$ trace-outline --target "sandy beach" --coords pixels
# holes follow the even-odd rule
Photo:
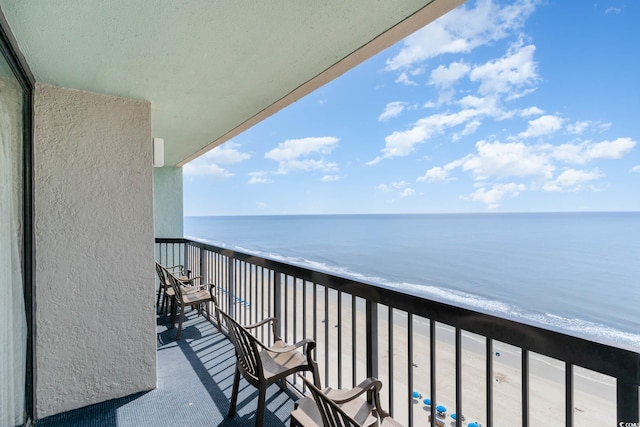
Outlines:
[[[356,384],[366,377],[365,363],[366,339],[365,329],[364,300],[353,302],[350,295],[343,295],[339,304],[337,291],[330,290],[327,296],[320,285],[316,296],[316,317],[314,325],[313,308],[313,286],[306,282],[306,298],[303,297],[303,284],[298,280],[294,299],[293,283],[289,283],[282,335],[290,343],[313,335],[314,326],[317,328],[317,358],[323,386],[350,388],[354,379]],[[408,336],[408,314],[394,310],[391,344],[387,307],[378,305],[378,377],[383,383],[382,395],[384,402],[390,402],[389,395],[393,391],[393,406],[392,410],[395,419],[407,426],[413,418],[413,425],[428,425],[429,409],[421,400],[430,396],[430,355],[429,320],[412,316],[412,337]],[[529,417],[531,426],[564,425],[565,415],[564,363],[531,352],[529,356]],[[504,343],[494,342],[493,367],[493,406],[494,426],[514,427],[521,424],[521,353],[519,349]],[[615,379],[576,367],[574,371],[574,424],[598,427],[609,427],[616,424],[615,397]],[[473,421],[486,425],[486,409],[485,338],[463,331],[462,338],[462,406],[465,419],[461,426]],[[456,426],[450,415],[455,411],[455,333],[452,327],[442,324],[436,324],[436,404],[446,406],[447,412],[444,421],[446,426]],[[244,307],[238,304],[245,312],[252,311],[256,319],[264,317],[256,307]],[[393,357],[393,375],[389,375],[389,356]],[[419,399],[411,399],[412,391],[417,391],[423,396]],[[413,385],[408,384],[409,368],[413,375]],[[251,300],[259,300],[262,296],[258,291]],[[341,382],[337,372],[342,372]]]

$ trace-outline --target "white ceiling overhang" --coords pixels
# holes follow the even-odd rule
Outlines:
[[[230,0],[67,0],[45,1],[0,0],[0,6],[20,49],[37,82],[100,93],[151,101],[153,135],[165,139],[165,164],[181,165],[229,139],[461,4],[465,0],[329,0],[325,1],[279,0],[266,1]]]

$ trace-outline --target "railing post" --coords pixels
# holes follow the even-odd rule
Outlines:
[[[529,411],[529,399],[530,395],[529,390],[529,351],[526,349],[521,349],[521,372],[522,380],[521,378],[522,396],[521,400],[522,406],[522,427],[529,427],[530,416]]]
[[[201,283],[202,284],[208,283],[211,282],[205,273],[206,269],[205,268],[205,250],[202,248],[200,248],[200,276],[202,276]]]
[[[617,378],[617,425],[625,425],[628,423],[639,423],[639,400],[638,385],[628,382],[621,378]]]
[[[282,326],[281,324],[283,320],[282,311],[282,306],[281,302],[282,298],[282,274],[274,269],[274,298],[273,302],[274,312],[274,317],[279,320],[276,323],[276,332],[280,337],[282,334]]]
[[[573,376],[574,368],[572,364],[565,362],[565,416],[566,426],[573,427],[574,423],[573,410],[574,412],[574,395],[573,391],[574,385]]]
[[[185,242],[184,245],[184,251],[183,256],[184,262],[180,262],[177,264],[183,264],[185,269],[188,270],[190,270],[189,266],[188,247],[188,242]]]
[[[227,295],[228,299],[227,303],[229,314],[232,318],[235,318],[235,304],[233,303],[234,299],[235,280],[234,279],[234,261],[233,257],[229,256],[227,261],[228,263],[227,274],[228,272],[228,290]]]
[[[366,304],[366,361],[367,377],[378,377],[378,311],[377,303],[367,299]]]

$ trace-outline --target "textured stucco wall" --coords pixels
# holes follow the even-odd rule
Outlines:
[[[152,154],[150,104],[145,102],[38,84],[35,93],[35,159],[36,323],[36,418],[153,388],[156,384],[156,345],[154,299],[154,268]]]
[[[153,168],[154,188],[154,205],[155,227],[155,236],[159,237],[176,238],[183,237],[183,176],[181,167],[162,167],[160,168]]]

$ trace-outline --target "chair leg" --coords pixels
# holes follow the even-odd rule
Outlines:
[[[293,414],[292,414],[290,418],[290,427],[303,427],[302,425]],[[296,409],[295,407],[294,409]]]
[[[171,299],[168,304],[169,306],[170,304],[170,320],[172,329],[175,325],[175,321],[176,315],[177,305],[174,298],[171,298]]]
[[[158,290],[158,293],[156,307],[157,312],[160,308],[160,303],[161,297],[163,293],[163,288],[161,283]]]
[[[162,308],[163,307],[164,314],[167,315],[167,311],[171,302],[172,301],[168,301],[168,297],[166,293],[165,294],[163,290]]]
[[[229,409],[228,416],[234,416],[236,412],[237,396],[238,396],[239,388],[240,376],[241,374],[236,364],[232,393],[232,396]]]
[[[176,337],[176,340],[180,339],[181,332],[183,321],[185,309],[184,305],[182,305],[181,308],[179,323],[178,329]]]
[[[255,427],[262,427],[263,423],[264,416],[266,403],[266,388],[267,388],[266,384],[262,384],[259,388],[259,394],[258,407],[256,415],[256,420]]]
[[[222,332],[222,326],[221,319],[219,311],[217,307],[214,307],[216,319],[217,319],[217,327],[219,332]]]

